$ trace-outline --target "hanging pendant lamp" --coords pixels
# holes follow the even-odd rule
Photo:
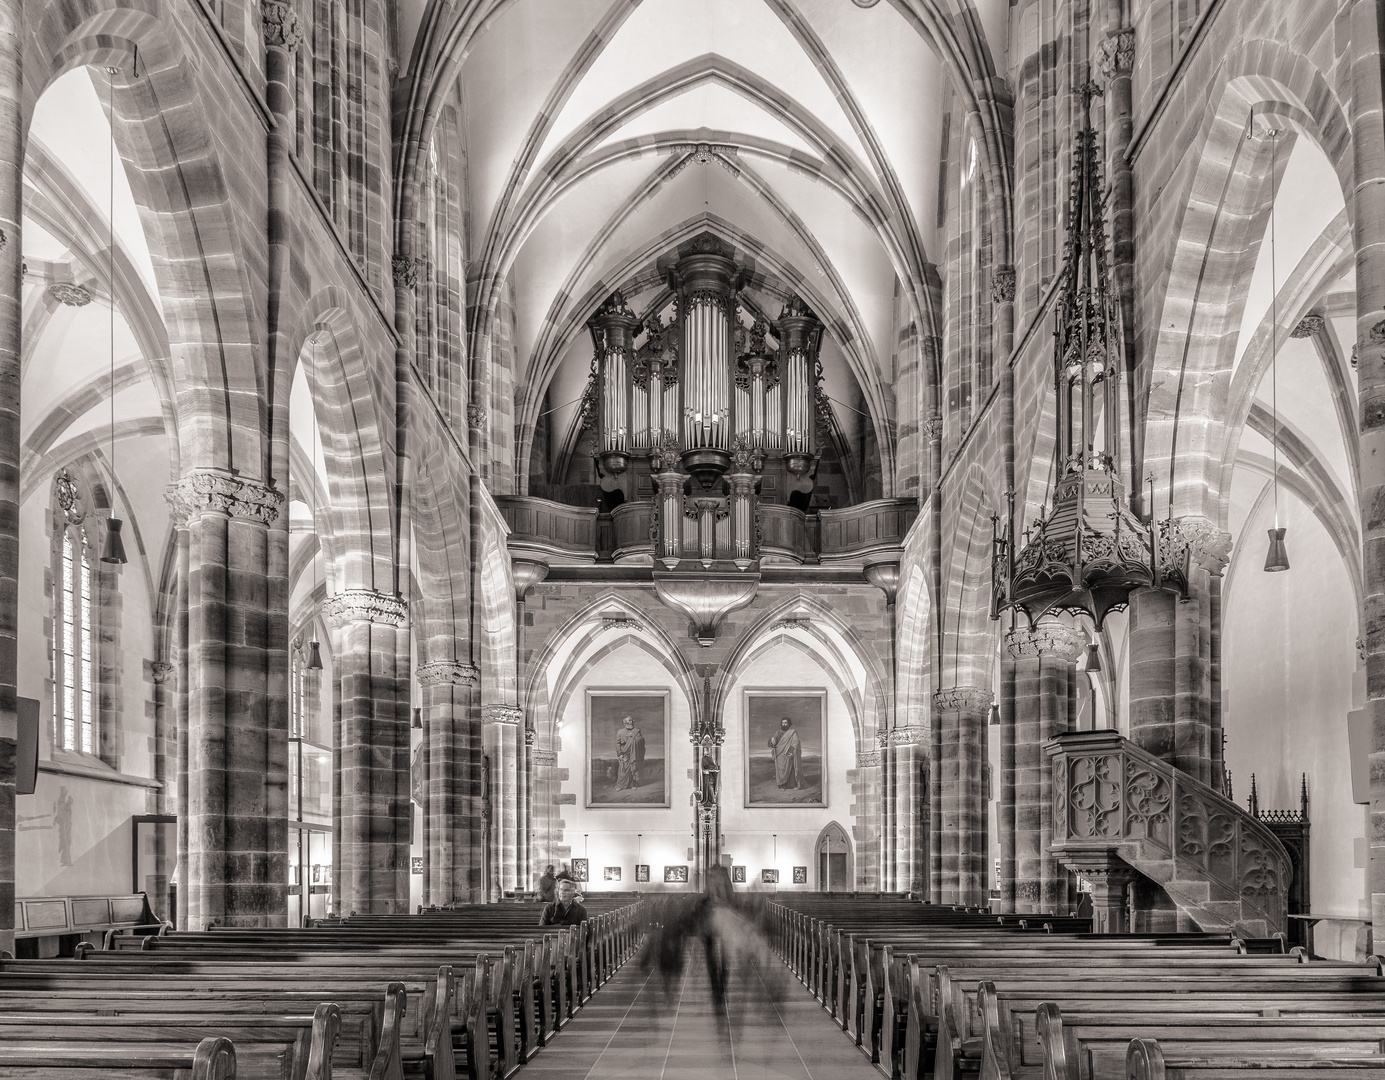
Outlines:
[[[1270,128],[1267,133],[1271,143],[1271,194],[1270,227],[1271,283],[1271,363],[1273,494],[1275,526],[1268,530],[1269,543],[1264,572],[1281,572],[1290,569],[1285,540],[1286,529],[1280,526],[1279,515],[1278,473],[1277,352],[1277,272],[1275,246],[1277,140],[1280,131]]]
[[[1099,655],[1099,645],[1095,642],[1091,642],[1087,647],[1087,652],[1084,670],[1088,673],[1101,673],[1102,667]]]
[[[105,69],[110,79],[108,96],[109,104],[110,140],[109,167],[109,273],[108,286],[111,292],[110,303],[110,454],[110,463],[112,482],[111,505],[113,514],[108,519],[101,559],[103,563],[119,565],[127,563],[127,559],[121,536],[122,521],[114,515],[116,483],[115,434],[115,414],[114,399],[116,390],[114,360],[115,285],[114,272],[114,161],[115,153],[114,130],[114,78],[119,72],[119,68],[109,67]]]

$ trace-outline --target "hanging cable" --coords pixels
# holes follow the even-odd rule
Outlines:
[[[1278,572],[1290,569],[1284,539],[1286,529],[1280,526],[1279,507],[1279,486],[1277,386],[1277,267],[1276,230],[1277,174],[1277,140],[1281,132],[1274,128],[1267,128],[1271,149],[1271,199],[1269,223],[1270,243],[1271,309],[1271,354],[1270,359],[1272,423],[1272,487],[1274,526],[1269,532],[1269,544],[1264,570],[1268,572]]]
[[[110,129],[108,170],[109,178],[108,209],[109,240],[108,249],[109,327],[109,401],[110,415],[109,452],[111,483],[110,505],[111,509],[101,561],[110,564],[124,564],[127,560],[120,534],[121,522],[115,515],[115,503],[118,486],[115,447],[116,438],[115,425],[115,308],[116,300],[114,267],[115,237],[114,214],[115,190],[114,81],[120,69],[111,65],[105,69],[108,76],[108,118]]]

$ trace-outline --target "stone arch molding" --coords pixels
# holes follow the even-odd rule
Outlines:
[[[727,707],[727,695],[754,661],[767,650],[783,643],[802,652],[831,679],[846,705],[852,724],[858,759],[877,750],[889,713],[889,683],[879,657],[828,605],[803,591],[775,606],[749,627],[725,661],[723,676],[713,694],[712,715],[718,715]]]
[[[379,414],[361,336],[341,290],[330,286],[311,299],[291,338],[293,363],[304,364],[327,475],[329,528],[324,539],[335,572],[334,589],[365,589],[392,594],[398,591],[394,561],[396,532],[393,496],[387,473],[388,425]],[[289,443],[287,402],[293,377],[293,369],[276,374],[283,408],[275,408],[275,421],[284,427],[283,443]]]
[[[582,675],[605,657],[631,644],[649,654],[665,668],[685,697],[691,718],[697,717],[702,698],[696,677],[675,642],[662,628],[615,592],[597,597],[555,632],[530,667],[528,680],[520,699],[526,715],[532,716],[539,739],[552,740],[558,720],[579,683]]]
[[[1315,142],[1337,173],[1349,219],[1354,205],[1354,170],[1350,128],[1344,108],[1324,74],[1300,54],[1269,40],[1240,42],[1223,60],[1213,85],[1220,88],[1187,152],[1197,163],[1178,192],[1165,197],[1178,199],[1173,231],[1175,239],[1153,327],[1152,358],[1142,390],[1143,471],[1155,476],[1154,510],[1218,519],[1215,501],[1220,490],[1221,449],[1209,446],[1209,421],[1222,415],[1226,407],[1235,342],[1240,326],[1239,274],[1244,253],[1258,246],[1266,218],[1257,211],[1266,194],[1265,166],[1244,136],[1250,107],[1274,124]]]
[[[157,0],[76,0],[72,3],[27,6],[37,17],[24,24],[23,130],[27,134],[36,102],[49,84],[74,67],[117,65],[129,71],[138,47],[141,77],[115,83],[114,136],[150,247],[171,354],[183,467],[231,470],[248,479],[268,482],[266,379],[260,365],[250,263],[241,238],[258,234],[253,207],[243,205],[238,192],[256,190],[232,176],[234,154],[219,144],[219,131],[244,130],[246,124],[267,122],[246,101],[201,82],[211,67],[195,68],[182,43],[190,31],[180,24],[200,17],[188,6]],[[197,124],[166,124],[169,115],[205,117]]]

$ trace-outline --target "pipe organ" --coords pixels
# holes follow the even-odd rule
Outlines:
[[[641,321],[620,291],[613,293],[588,322],[594,345],[592,384],[587,393],[596,427],[596,458],[602,471],[618,477],[632,468],[649,473],[648,489],[657,504],[656,556],[670,571],[686,558],[708,569],[717,561],[730,561],[743,571],[758,559],[758,498],[765,467],[775,462],[792,479],[810,473],[817,453],[817,425],[826,405],[820,393],[822,325],[798,296],[788,297],[776,321],[767,318],[739,293],[745,274],[711,237],[700,237],[668,274],[669,297]]]

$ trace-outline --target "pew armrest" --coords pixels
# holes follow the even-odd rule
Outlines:
[[[375,1057],[370,1070],[368,1080],[403,1080],[401,1048],[402,1029],[407,1001],[406,989],[403,983],[393,982],[386,987],[382,1022]]]
[[[314,1012],[309,1053],[304,1080],[332,1080],[331,1065],[341,1025],[341,1009],[336,1003],[325,1002],[318,1005]]]
[[[1057,1004],[1045,1002],[1036,1009],[1036,1026],[1043,1053],[1043,1080],[1079,1080],[1079,1055],[1074,1032],[1064,1027],[1061,1011]]]
[[[195,1051],[191,1076],[193,1080],[234,1080],[236,1073],[236,1061],[234,1047],[229,1039],[222,1037],[211,1037],[201,1040]]]
[[[1133,1039],[1129,1045],[1126,1058],[1126,1072],[1127,1080],[1165,1080],[1164,1056],[1156,1039]]]

